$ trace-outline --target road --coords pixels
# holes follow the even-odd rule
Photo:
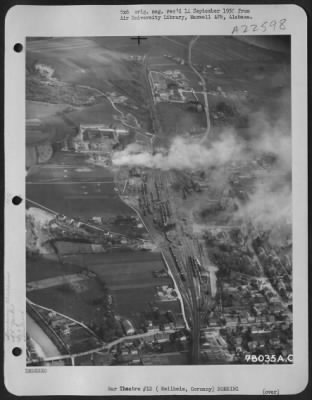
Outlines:
[[[85,222],[82,224],[92,229],[102,232],[107,235],[110,234],[122,236],[128,239],[128,237],[119,233],[103,229],[95,225]],[[55,215],[56,216],[60,214],[58,212],[47,207],[39,203],[28,198],[26,198],[26,202],[28,202],[33,205],[46,211],[51,214]]]
[[[206,118],[206,130],[204,135],[202,139],[201,138],[201,143],[205,141],[208,138],[210,130],[211,125],[209,108],[208,97],[205,79],[203,77],[196,69],[192,63],[192,49],[197,40],[198,40],[199,36],[197,36],[191,40],[189,44],[188,53],[188,62],[189,66],[193,71],[199,78],[203,88],[202,92],[204,99],[204,107]]]
[[[143,338],[152,337],[160,333],[164,333],[162,331],[158,330],[159,331],[144,332],[146,333],[137,334],[129,336],[124,336],[113,341],[105,344],[95,349],[79,353],[65,355],[46,357],[43,361],[48,362],[59,360],[70,359],[68,358],[75,359],[73,358],[84,356],[103,351],[109,351],[110,349],[118,344],[122,343],[124,341],[130,341]],[[167,330],[166,333],[168,334],[176,332],[176,330],[170,329],[172,330]]]
[[[74,181],[54,180],[50,180],[48,181],[26,181],[26,185],[62,185],[60,184],[69,185],[81,185],[86,184],[90,185],[95,184],[100,185],[107,184],[111,184],[115,182],[113,180],[101,181]]]
[[[151,142],[152,147],[153,145],[153,139],[157,138],[157,137],[161,136],[162,132],[161,126],[157,117],[157,113],[154,100],[153,92],[149,75],[150,71],[148,69],[147,61],[147,57],[145,54],[144,59],[144,74],[146,82],[146,84],[148,92],[148,98],[147,100],[150,106],[150,114],[152,122],[153,130],[153,136]]]
[[[105,97],[110,103],[114,110],[118,112],[121,117],[121,121],[123,125],[135,130],[137,130],[139,134],[145,135],[150,138],[154,136],[153,135],[152,133],[143,131],[143,129],[139,127],[139,125],[137,119],[132,115],[133,118],[136,126],[129,125],[127,121],[126,123],[126,117],[125,113],[118,108],[114,102],[107,94],[100,90],[96,88],[84,85],[77,85],[77,87],[95,91],[96,92],[101,96]]]

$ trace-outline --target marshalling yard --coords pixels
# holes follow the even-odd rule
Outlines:
[[[75,135],[66,135],[52,157],[50,145],[40,143],[42,156],[36,165],[31,165],[26,178],[27,208],[26,216],[27,238],[27,365],[157,365],[246,363],[249,356],[269,354],[291,363],[287,357],[292,354],[292,290],[291,223],[285,220],[270,229],[241,215],[231,218],[248,201],[260,181],[265,183],[274,172],[274,160],[266,155],[244,160],[226,161],[222,167],[222,185],[214,185],[214,168],[165,168],[137,163],[116,163],[116,157],[132,145],[131,155],[152,159],[160,151],[163,158],[168,155],[163,106],[169,111],[185,114],[186,106],[193,125],[182,136],[201,145],[210,140],[214,130],[234,118],[226,100],[249,97],[247,90],[230,92],[219,82],[226,73],[225,65],[201,64],[192,60],[199,36],[183,42],[170,37],[162,39],[184,50],[155,56],[140,54],[129,59],[142,70],[151,122],[150,129],[146,130],[137,117],[122,108],[128,97],[116,93],[108,95],[97,88],[94,93],[109,102],[115,117],[111,123],[103,119],[79,122]],[[28,125],[40,131],[40,122],[31,120]],[[216,106],[215,98],[223,100],[220,107]],[[214,79],[218,81],[212,88],[208,85]],[[91,91],[93,87],[79,85]]]

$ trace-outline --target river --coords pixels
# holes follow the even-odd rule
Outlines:
[[[55,345],[42,329],[32,318],[27,312],[26,319],[27,332],[30,338],[39,346],[42,351],[44,355],[44,357],[53,357],[61,355],[61,354]]]

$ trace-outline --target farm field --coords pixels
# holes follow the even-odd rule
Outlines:
[[[54,38],[42,41],[30,41],[28,46],[27,59],[28,71],[33,74],[33,68],[37,63],[48,66],[52,72],[52,76],[58,81],[73,85],[85,86],[103,91],[110,91],[114,90],[114,86],[122,81],[135,92],[139,79],[134,80],[133,74],[137,73],[137,68],[134,68],[133,63],[129,57],[130,54],[125,53],[116,47],[110,49],[105,46],[105,43],[95,38],[70,38],[60,40]],[[127,43],[130,47],[136,45],[128,38]],[[105,42],[110,42],[110,38]]]
[[[62,256],[62,264],[57,261],[47,259],[42,257],[34,258],[28,258],[27,265],[27,282],[35,282],[41,280],[80,273],[86,269],[96,274],[96,278],[83,280],[76,284],[61,284],[38,290],[32,290],[27,294],[30,300],[41,305],[55,310],[87,324],[98,317],[98,308],[105,300],[103,296],[109,293],[113,296],[115,314],[131,318],[139,328],[142,313],[150,313],[152,307],[156,307],[162,312],[169,310],[180,316],[180,306],[178,301],[161,301],[157,294],[157,286],[167,285],[172,286],[171,278],[155,278],[152,272],[165,268],[159,253],[132,251],[121,251],[108,253]]]
[[[76,165],[64,163],[59,169],[54,163],[54,159],[49,160],[54,164],[45,164],[45,167],[40,169],[35,167],[29,176],[28,182],[37,183],[53,183],[53,181],[58,181],[61,185],[62,178],[64,178],[64,168],[65,170],[65,174],[68,174],[67,182],[75,181],[76,182],[91,182],[96,181],[100,183],[103,182],[108,182],[112,183],[113,179],[110,171],[99,167],[95,167],[91,165],[85,164],[78,158]]]
[[[138,285],[145,284],[152,285],[152,281],[155,281],[155,285],[170,283],[170,278],[154,279],[152,272],[165,268],[159,253],[136,251],[119,251],[102,254],[91,254],[83,256],[83,266],[86,267],[97,274],[108,286],[118,288],[118,286],[128,285],[130,288],[134,288]],[[79,265],[79,257],[74,256],[65,258]]]
[[[43,143],[50,143],[62,142],[67,135],[71,135],[75,134],[75,128],[70,124],[60,115],[53,114],[53,115],[48,116],[42,121],[42,125],[39,130],[34,130],[26,128],[26,141],[27,145],[37,145]]]
[[[26,119],[44,119],[57,113],[65,110],[69,106],[66,104],[55,104],[29,100],[27,101],[26,102]]]
[[[61,265],[58,261],[49,259],[44,257],[28,257],[26,265],[26,281],[29,282],[45,279],[56,277],[62,275],[70,275],[75,273],[79,273],[81,271],[81,267],[71,264]]]
[[[67,153],[56,153],[49,163],[41,167],[33,167],[27,178],[26,185],[26,197],[31,200],[51,209],[56,212],[70,216],[92,217],[95,216],[106,216],[112,214],[134,215],[134,212],[125,203],[121,201],[115,190],[112,173],[107,169],[91,165],[86,163],[86,157]]]
[[[30,300],[45,307],[50,308],[65,315],[87,324],[93,319],[99,318],[99,310],[104,310],[106,306],[106,291],[105,287],[101,281],[95,277],[86,277],[78,282],[62,284],[57,284],[41,289],[28,291],[27,295]],[[63,277],[67,275],[78,274],[82,272],[81,266],[65,263],[60,264],[59,261],[50,260],[43,257],[28,257],[27,260],[26,272],[27,282],[36,282],[51,278]]]
[[[264,37],[258,37],[258,40],[253,43],[241,40],[241,38],[228,36],[209,36],[209,38],[201,35],[192,52],[194,59],[194,63],[200,62],[200,60],[204,60],[208,63],[213,61],[217,62],[237,60],[246,61],[250,60],[254,61],[273,60],[276,56],[276,52],[272,48],[275,39],[271,37],[267,39]],[[187,36],[175,37],[162,37],[163,40],[170,41],[174,45],[183,49],[187,47],[191,37]],[[266,47],[262,46],[258,46],[262,43],[267,43]],[[179,49],[181,53],[183,50]]]
[[[102,102],[98,104],[82,108],[78,110],[75,110],[66,114],[66,116],[78,129],[80,124],[99,124],[104,123],[108,125],[114,122],[113,116],[118,114],[109,101],[103,98]]]
[[[88,187],[84,184],[64,184],[52,183],[47,185],[39,184],[27,185],[27,198],[55,211],[58,213],[66,215],[70,217],[82,217],[105,216],[112,214],[117,214],[130,215],[134,213],[126,204],[122,202],[114,190],[114,184],[110,182],[96,184],[89,184]],[[88,195],[84,194],[89,190]]]
[[[68,83],[73,83],[78,82],[82,85],[87,84],[90,86],[94,85],[100,89],[105,89],[108,87],[103,85],[108,78],[115,78],[120,75],[128,76],[127,70],[122,65],[122,60],[126,58],[122,53],[102,48],[90,38],[72,38],[62,39],[53,38],[42,41],[29,41],[27,51],[27,64],[31,65],[39,60],[43,64],[50,66],[54,71],[55,78]],[[96,85],[103,83],[100,87]]]
[[[101,310],[103,314],[105,308],[103,306],[107,300],[102,286],[96,279],[85,279],[87,280],[74,283],[68,284],[32,291],[27,294],[29,299],[35,303],[45,307],[50,308],[58,312],[85,324],[89,325],[94,320],[100,320]]]
[[[109,292],[113,294],[115,310],[117,314],[131,318],[139,323],[141,312],[151,312],[151,306],[157,306],[159,310],[164,312],[169,309],[178,314],[180,313],[180,306],[178,301],[160,301],[155,287],[165,285],[173,286],[170,277],[162,278],[157,278],[153,276],[153,271],[158,271],[165,268],[159,253],[132,251],[117,251],[115,252],[83,255],[83,258],[74,255],[65,257],[66,262],[71,262],[75,264],[79,264],[93,272],[107,285]]]
[[[161,126],[164,133],[165,139],[170,139],[178,135],[182,135],[193,130],[199,130],[206,127],[205,122],[206,124],[204,113],[198,113],[195,111],[188,111],[189,106],[187,104],[161,103],[157,104],[157,109]]]
[[[112,290],[112,291],[116,313],[131,319],[138,329],[143,319],[142,316],[151,314],[153,307],[157,307],[162,314],[169,310],[173,312],[177,318],[181,319],[180,309],[180,305],[178,301],[160,301],[156,296],[156,288],[147,288],[141,289],[124,290],[116,291]],[[131,299],[131,302],[128,300]]]

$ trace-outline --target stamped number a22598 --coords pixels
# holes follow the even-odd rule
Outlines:
[[[253,32],[264,33],[268,32],[271,33],[282,31],[286,30],[286,26],[287,20],[285,19],[281,19],[279,20],[264,21],[262,24],[247,24],[237,25],[233,27],[232,34],[242,34],[246,33],[248,34]]]

